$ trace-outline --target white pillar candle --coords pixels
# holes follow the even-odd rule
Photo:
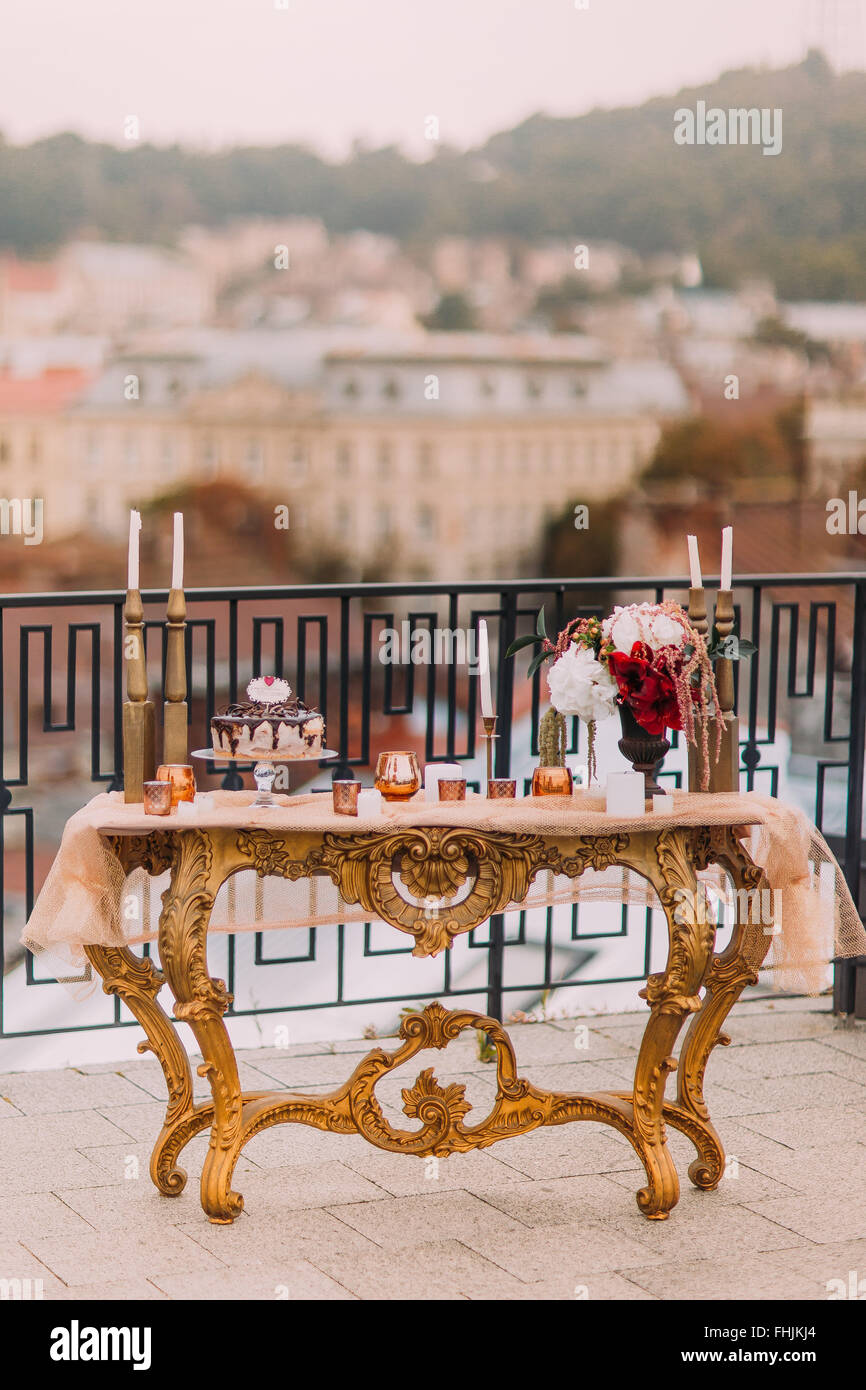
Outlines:
[[[483,717],[492,717],[494,713],[492,698],[489,645],[486,619],[479,619],[478,638],[479,651],[478,659],[481,687],[481,711]]]
[[[669,815],[674,813],[674,799],[672,795],[665,793],[654,794],[652,800],[652,808],[654,813],[658,814]]]
[[[703,588],[702,577],[699,556],[697,536],[689,535],[687,539],[689,557],[690,573],[690,584],[693,589],[699,589]]]
[[[140,512],[133,509],[130,514],[128,557],[128,579],[127,586],[128,590],[139,590],[139,534],[142,526]]]
[[[722,530],[722,545],[720,589],[728,592],[732,587],[732,527],[728,526]]]
[[[382,795],[376,788],[362,788],[358,795],[358,816],[381,814],[382,809]]]
[[[606,813],[625,817],[640,816],[645,812],[645,779],[643,773],[637,772],[608,773],[606,795]]]
[[[438,784],[441,779],[449,780],[462,778],[465,774],[463,767],[459,764],[437,763],[433,764],[426,764],[424,768],[424,779],[425,801],[438,802]]]
[[[172,589],[181,590],[183,586],[184,540],[183,535],[183,513],[175,512],[174,519],[173,552],[171,585]]]

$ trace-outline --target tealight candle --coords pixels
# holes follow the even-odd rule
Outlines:
[[[610,772],[607,778],[606,801],[606,810],[608,814],[624,816],[639,816],[645,812],[645,780],[643,772]]]
[[[459,779],[464,775],[464,770],[459,763],[427,763],[424,768],[424,782],[425,800],[435,802],[439,800],[439,793],[438,784],[440,780]]]
[[[665,793],[655,793],[652,799],[652,808],[654,813],[668,815],[674,813],[674,799],[672,795]]]

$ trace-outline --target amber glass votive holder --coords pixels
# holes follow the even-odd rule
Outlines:
[[[467,785],[465,777],[458,779],[439,779],[438,783],[439,801],[464,801],[466,797],[466,789]]]
[[[143,782],[143,806],[145,815],[168,816],[172,809],[173,784],[167,780],[155,780]]]
[[[494,779],[489,779],[487,785],[487,794],[489,799],[503,799],[516,797],[516,779],[498,778]]]
[[[358,800],[361,783],[355,780],[334,780],[332,783],[333,807],[335,814],[358,816]]]
[[[412,751],[382,752],[377,759],[375,787],[387,801],[405,800],[419,790],[422,784],[421,770],[416,754]]]
[[[571,771],[568,767],[549,767],[536,767],[533,773],[531,791],[533,796],[546,795],[556,795],[571,796],[573,792],[573,779]]]
[[[196,787],[193,767],[189,765],[173,764],[160,765],[157,771],[157,780],[170,782],[172,787],[172,810],[181,801],[193,802],[195,798]]]

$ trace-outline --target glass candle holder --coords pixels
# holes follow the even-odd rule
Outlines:
[[[531,792],[533,796],[548,795],[556,795],[571,796],[573,791],[573,780],[571,770],[567,767],[537,767],[533,772]]]
[[[420,766],[416,754],[410,751],[382,752],[378,758],[376,771],[375,786],[387,801],[399,801],[407,799],[420,789],[422,782]]]
[[[438,782],[439,801],[464,801],[466,797],[466,788],[467,784],[465,778],[440,778]]]
[[[143,806],[145,815],[168,816],[172,809],[173,786],[169,780],[155,780],[143,782]]]
[[[358,816],[358,801],[360,790],[360,783],[355,780],[334,780],[332,784],[333,807],[335,814]]]
[[[171,782],[172,790],[172,805],[173,809],[181,801],[194,801],[196,788],[193,767],[189,765],[173,764],[159,765],[157,772],[157,781]]]
[[[516,779],[497,778],[495,779],[489,779],[487,785],[487,794],[490,799],[516,798]]]

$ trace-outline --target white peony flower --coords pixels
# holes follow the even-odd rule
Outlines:
[[[652,619],[650,644],[654,650],[667,646],[682,646],[685,640],[685,632],[682,626],[667,614],[662,613]]]
[[[600,663],[590,649],[572,645],[549,669],[547,677],[551,700],[554,708],[564,715],[575,715],[587,723],[607,718],[614,713],[617,686],[606,667]]]
[[[646,640],[644,629],[636,613],[627,609],[622,609],[618,616],[614,615],[614,620],[611,626],[610,637],[618,651],[630,655],[635,642],[642,642]]]

